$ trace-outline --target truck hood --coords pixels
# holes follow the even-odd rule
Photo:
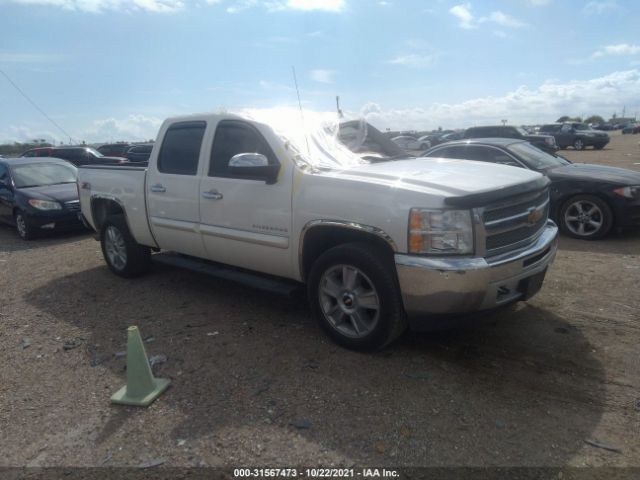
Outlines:
[[[403,188],[439,194],[445,197],[461,197],[469,195],[502,190],[537,181],[543,177],[539,173],[524,169],[501,165],[472,161],[435,158],[421,158],[415,159],[384,162],[358,166],[346,169],[333,171],[328,174],[352,180],[389,185],[395,188]]]
[[[547,174],[551,180],[596,180],[600,182],[605,182],[617,185],[640,185],[640,172],[614,167],[599,165],[577,163],[558,167],[548,170]]]

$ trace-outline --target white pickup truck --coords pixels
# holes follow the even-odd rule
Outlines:
[[[307,151],[266,124],[242,116],[210,114],[167,119],[161,127],[147,167],[89,166],[79,168],[78,182],[82,217],[99,235],[106,263],[113,272],[126,278],[143,273],[151,263],[152,252],[171,251],[187,256],[306,283],[312,312],[325,331],[342,346],[358,349],[379,349],[397,338],[407,328],[428,328],[430,315],[484,310],[532,297],[539,289],[557,250],[557,227],[548,218],[548,180],[533,171],[500,165],[449,159],[396,159],[388,161],[365,161],[338,142],[320,145],[315,137],[306,137]]]

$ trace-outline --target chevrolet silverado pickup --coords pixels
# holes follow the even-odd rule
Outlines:
[[[168,119],[162,124],[147,167],[121,166],[84,166],[79,169],[78,182],[82,217],[98,234],[106,264],[115,274],[130,278],[148,270],[153,252],[172,251],[198,261],[222,264],[306,284],[312,313],[326,333],[342,346],[357,349],[378,349],[390,343],[408,327],[426,330],[433,315],[479,311],[530,298],[539,290],[557,249],[557,227],[549,219],[549,181],[539,173],[508,166],[439,158],[429,162],[408,158],[365,160],[340,143],[340,134],[325,127],[318,136],[291,137],[267,123],[248,116],[209,114]]]

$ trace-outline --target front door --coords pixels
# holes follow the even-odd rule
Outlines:
[[[202,141],[206,126],[205,121],[191,121],[171,124],[162,136],[163,140],[156,158],[150,158],[146,184],[147,205],[151,229],[159,248],[199,257],[206,257],[203,243],[199,231],[199,170],[203,164],[200,160]]]
[[[290,249],[292,163],[276,157],[274,149],[257,128],[250,124],[239,120],[223,120],[217,125],[209,162],[209,166],[200,183],[200,228],[208,257],[212,260],[250,269],[287,277],[293,274]],[[241,153],[259,153],[265,155],[271,164],[281,164],[277,181],[271,185],[260,179],[243,178],[230,172],[229,162],[232,157]]]

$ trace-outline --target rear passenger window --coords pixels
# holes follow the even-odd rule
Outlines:
[[[172,125],[166,132],[158,158],[158,170],[163,173],[186,175],[194,175],[197,173],[198,161],[203,137],[206,126],[205,122],[197,121],[199,122],[183,122]]]
[[[466,159],[466,153],[467,147],[463,146],[453,146],[455,147],[450,147],[438,150],[429,155],[431,157],[443,158],[458,159]]]
[[[216,130],[211,156],[209,171],[209,176],[234,177],[229,170],[229,162],[232,157],[241,153],[258,153],[266,156],[270,165],[278,163],[276,158],[266,141],[258,131],[252,126],[243,122],[237,121],[230,120],[220,122]]]

